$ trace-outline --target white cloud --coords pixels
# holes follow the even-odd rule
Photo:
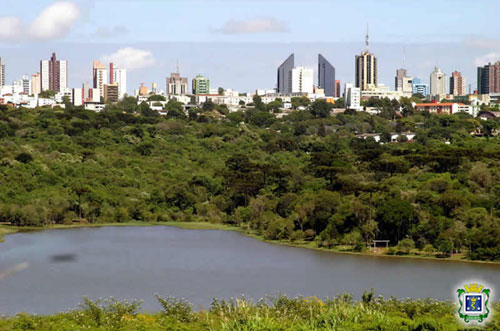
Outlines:
[[[64,2],[57,2],[51,6],[44,9],[41,13],[30,26],[28,33],[30,37],[37,39],[54,39],[62,37],[72,28],[74,24],[79,18],[81,13],[79,6],[72,2],[62,1]]]
[[[18,38],[22,35],[23,31],[22,23],[19,18],[15,17],[0,17],[0,40],[14,40]]]
[[[119,67],[132,70],[135,69],[140,69],[153,66],[156,62],[153,54],[149,51],[130,47],[122,48],[111,54],[105,55],[101,58],[103,62],[113,62]]]
[[[44,9],[34,21],[28,24],[24,23],[17,17],[0,17],[0,40],[12,41],[33,40],[47,40],[60,38],[64,36],[69,32],[81,15],[80,7],[75,3],[67,1],[59,1]]]
[[[498,61],[500,61],[500,52],[492,52],[479,57],[475,58],[474,62],[475,66],[483,66],[489,63],[494,63]]]
[[[285,22],[279,21],[273,18],[254,18],[256,19],[243,20],[239,21],[235,20],[231,20],[227,22],[219,29],[216,31],[225,34],[239,34],[262,33],[266,33],[285,32],[289,31],[287,24]]]

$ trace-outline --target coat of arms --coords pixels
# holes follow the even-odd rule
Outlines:
[[[476,321],[480,323],[487,318],[490,312],[488,306],[489,297],[490,293],[490,289],[485,289],[483,285],[472,283],[464,285],[464,288],[457,289],[458,298],[460,306],[458,313],[460,317],[467,323],[470,321]]]

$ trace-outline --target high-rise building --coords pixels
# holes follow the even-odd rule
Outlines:
[[[450,78],[450,94],[451,94],[455,96],[464,96],[467,94],[466,91],[466,82],[465,77],[463,77],[461,73],[457,71],[455,71]]]
[[[377,60],[374,54],[369,52],[369,35],[367,31],[366,38],[366,50],[359,55],[356,56],[355,61],[355,70],[356,74],[355,81],[356,87],[360,88],[362,92],[367,89],[369,85],[377,86]]]
[[[413,86],[413,78],[411,77],[404,77],[403,80],[403,86],[402,88],[403,96],[408,98],[412,96]]]
[[[40,74],[39,72],[35,74],[32,74],[31,82],[31,86],[32,90],[31,94],[35,95],[35,96],[41,93],[41,83]]]
[[[105,84],[104,87],[104,102],[118,102],[119,100],[119,88],[118,84],[114,83],[115,84]]]
[[[413,92],[413,78],[407,76],[407,70],[402,68],[403,69],[399,69],[396,71],[395,84],[395,90],[403,93],[403,96],[407,97],[411,97],[411,96]]]
[[[127,70],[125,69],[121,69],[117,67],[112,63],[110,63],[110,84],[118,84],[118,90],[119,98],[121,99],[126,95],[127,91]]]
[[[313,69],[301,67],[297,67],[292,69],[291,74],[291,93],[313,93],[314,89],[314,74]]]
[[[402,68],[403,69],[399,69],[396,71],[395,84],[395,90],[398,91],[402,91],[403,89],[403,80],[406,76],[407,78],[407,70]]]
[[[494,64],[489,63],[488,65],[482,67],[478,67],[478,94],[500,93],[500,60]]]
[[[177,73],[171,73],[170,77],[167,78],[166,83],[167,90],[167,94],[172,95],[186,95],[188,92],[188,79],[185,77],[181,77],[179,72],[175,72]]]
[[[33,94],[32,93],[32,87],[30,78],[27,76],[22,76],[21,83],[22,81],[23,92],[29,95]]]
[[[325,96],[334,97],[335,95],[335,68],[325,57],[318,53],[318,84],[319,88],[323,89]]]
[[[0,88],[5,85],[5,64],[2,64],[2,60],[0,56]]]
[[[334,97],[339,98],[341,97],[341,81],[339,80],[335,80],[335,93]]]
[[[358,87],[354,87],[354,85],[350,83],[345,84],[344,94],[345,92],[344,99],[346,109],[360,110],[361,108],[360,104],[361,96],[361,89]]]
[[[435,67],[434,71],[431,73],[430,78],[430,94],[432,98],[436,98],[436,97],[440,100],[442,100],[446,95],[446,75],[437,67]]]
[[[56,53],[52,53],[51,60],[44,60],[40,61],[41,85],[41,91],[50,90],[56,92],[63,92],[67,89],[68,85],[68,66],[67,61],[63,60],[57,60]]]
[[[187,78],[185,77],[181,77],[181,73],[175,72],[170,74],[170,77],[167,77],[167,94],[172,95],[186,95],[188,92],[188,85]]]
[[[295,65],[294,62],[294,55],[293,53],[278,67],[277,74],[277,92],[283,94],[288,94],[292,92],[291,83],[291,72]]]
[[[424,97],[428,95],[429,93],[429,85],[427,84],[421,83],[421,80],[418,78],[414,78],[413,80],[413,84],[412,93],[415,94],[420,94],[424,96]]]
[[[199,75],[197,76],[192,81],[192,93],[196,95],[199,94],[209,94],[210,90],[210,84],[209,79],[202,76],[203,75]]]
[[[109,79],[108,70],[106,66],[96,59],[94,62],[93,60],[93,87],[99,89],[100,96],[104,98],[104,85],[109,83]]]

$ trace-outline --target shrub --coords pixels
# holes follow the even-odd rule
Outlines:
[[[185,322],[191,322],[194,318],[194,314],[192,310],[192,305],[187,301],[183,299],[178,299],[171,297],[164,299],[160,295],[155,295],[157,299],[162,307],[162,311],[165,315],[180,321]]]
[[[15,159],[18,161],[22,163],[29,163],[33,161],[34,159],[29,153],[23,152],[19,154],[18,154]]]

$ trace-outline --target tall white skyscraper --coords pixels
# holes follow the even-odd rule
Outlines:
[[[291,93],[313,93],[314,89],[314,74],[313,69],[301,67],[297,67],[292,69],[291,74]]]
[[[344,96],[346,110],[347,109],[361,110],[360,102],[361,96],[361,88],[357,87],[354,87],[354,85],[350,83],[346,83],[345,86],[345,94]]]
[[[40,75],[41,75],[40,79],[41,83],[41,91],[44,91],[49,90],[49,61],[45,60],[44,60],[42,61],[41,62]]]
[[[446,84],[447,80],[446,79],[446,75],[437,67],[435,67],[434,71],[431,73],[430,78],[430,93],[431,97],[438,97],[439,101],[445,97],[446,95]]]
[[[112,72],[113,82],[118,84],[119,98],[122,99],[125,95],[127,92],[127,71],[128,70],[124,69],[117,68],[113,66]]]
[[[68,87],[68,66],[67,61],[63,60],[61,61],[59,61],[59,80],[60,78],[59,87],[59,92],[64,92]]]
[[[2,64],[2,60],[0,56],[0,88],[5,85],[5,64]]]
[[[33,94],[32,93],[32,89],[31,80],[28,76],[22,76],[22,80],[21,78],[23,88],[23,92],[29,95]]]

